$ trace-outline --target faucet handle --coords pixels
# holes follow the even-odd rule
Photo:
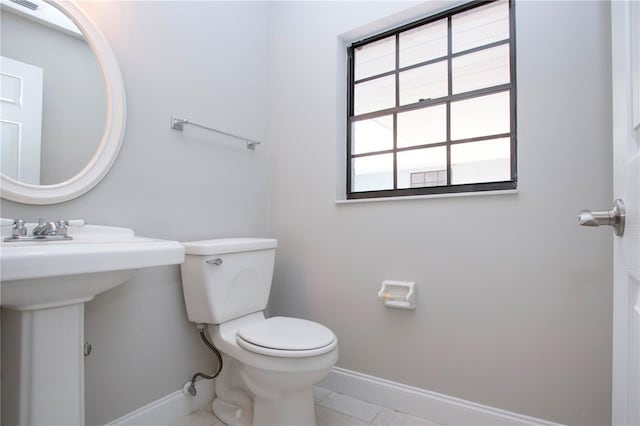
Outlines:
[[[67,234],[68,229],[66,225],[66,221],[64,220],[59,220],[57,223],[57,234],[60,235],[66,236]]]
[[[21,219],[17,219],[19,220],[15,220],[12,230],[12,236],[15,237],[26,236],[27,234],[27,230],[25,226],[25,221]]]

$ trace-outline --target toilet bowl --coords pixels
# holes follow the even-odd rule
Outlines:
[[[265,425],[292,426],[315,425],[315,418],[312,386],[324,378],[338,359],[337,338],[327,327],[311,321],[287,317],[265,318],[262,311],[266,305],[270,290],[277,241],[270,239],[225,239],[184,243],[187,255],[182,268],[183,286],[188,317],[193,323],[206,324],[214,345],[222,353],[224,366],[215,383],[216,397],[212,404],[213,411],[226,425]]]
[[[234,360],[243,384],[253,400],[253,407],[237,407],[243,410],[251,410],[253,419],[249,424],[272,425],[315,425],[315,418],[313,402],[312,385],[323,379],[335,364],[338,358],[337,341],[329,329],[313,322],[291,318],[279,317],[265,319],[261,311],[220,325],[209,325],[209,332],[216,347],[224,354]],[[310,333],[318,332],[317,340],[307,337],[306,344],[295,342],[295,332],[290,334],[292,326],[298,326],[298,331],[302,332],[307,326]],[[245,424],[241,421],[236,422],[238,415],[234,413],[235,419],[231,419],[224,413],[219,413],[226,424]],[[287,336],[291,336],[291,343],[298,347],[292,350],[287,343]],[[216,390],[225,388],[225,384],[216,383]],[[224,381],[226,376],[222,375],[217,381]],[[223,391],[218,397],[224,400],[225,396]],[[233,406],[233,401],[224,401]],[[282,346],[285,348],[276,348],[272,346]]]

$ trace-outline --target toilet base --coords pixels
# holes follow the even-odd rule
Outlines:
[[[274,399],[269,399],[256,397],[254,401],[254,419],[260,419],[258,424],[266,426],[316,426],[315,411],[312,389],[311,388],[304,390],[280,395],[280,398]]]
[[[228,426],[316,426],[315,409],[312,386],[326,376],[338,355],[332,354],[327,367],[318,370],[290,373],[257,369],[243,364],[223,353],[224,368],[215,380],[215,389],[216,397],[212,404],[213,413]]]
[[[277,399],[254,398],[253,407],[236,405],[217,398],[212,402],[212,409],[217,418],[229,426],[312,426],[316,426],[315,415],[315,410],[312,390],[284,395]]]
[[[253,398],[243,381],[240,375],[237,361],[222,353],[222,357],[224,366],[219,375],[215,380],[215,391],[216,397],[212,404],[212,410],[216,417],[229,426],[251,426],[253,423]]]
[[[252,408],[249,406],[241,407],[225,401],[219,398],[215,398],[212,404],[212,410],[216,417],[222,421],[226,426],[241,426],[252,425],[253,413]]]

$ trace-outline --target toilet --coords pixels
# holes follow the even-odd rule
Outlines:
[[[198,324],[206,324],[214,345],[222,354],[223,368],[215,382],[215,398],[212,405],[214,414],[227,425],[255,425],[292,426],[315,425],[315,414],[312,387],[327,375],[338,359],[337,338],[329,328],[311,321],[287,317],[266,318],[263,312],[269,297],[273,273],[277,239],[232,238],[185,242],[186,257],[181,269],[185,303],[189,320]]]

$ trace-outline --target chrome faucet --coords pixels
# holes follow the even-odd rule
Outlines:
[[[47,225],[43,219],[39,219],[38,224],[32,231],[32,235],[35,236],[43,236],[47,235],[47,231],[46,229]]]
[[[45,236],[43,237],[52,236],[67,236],[67,228],[64,220],[56,222],[46,222],[40,218],[38,225],[33,229],[32,234],[33,236],[38,237]]]
[[[30,236],[28,235],[24,220],[20,219],[14,221],[12,228],[12,232],[11,237],[5,238],[5,242],[25,240],[70,240],[73,238],[67,235],[68,228],[67,221],[61,220],[57,222],[47,222],[43,219],[39,219],[38,224],[33,229]]]

